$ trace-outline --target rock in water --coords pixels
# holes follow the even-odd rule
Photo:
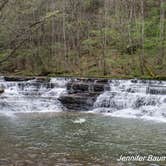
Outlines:
[[[92,96],[91,96],[88,94],[82,94],[78,93],[80,94],[70,94],[61,96],[59,100],[60,100],[65,107],[71,110],[76,110],[81,111],[88,110],[93,107],[93,103],[95,102],[96,97]]]
[[[76,80],[71,80],[67,85],[67,90],[68,94],[66,94],[60,97],[60,99],[59,99],[66,108],[72,110],[80,111],[84,111],[88,110],[92,108],[95,101],[97,97],[98,96],[106,90],[109,90],[110,88],[109,83],[108,85],[108,80],[104,79],[97,80],[95,79],[74,79]]]
[[[4,93],[6,91],[2,88],[0,88],[0,94]]]
[[[155,94],[166,95],[166,86],[149,86],[147,89],[147,93],[157,95]]]
[[[35,79],[35,77],[22,77],[12,76],[14,77],[10,76],[6,76],[5,75],[4,80],[10,82],[17,81],[15,82],[20,81],[27,81]]]

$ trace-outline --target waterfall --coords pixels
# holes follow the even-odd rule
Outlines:
[[[5,81],[4,77],[0,77],[0,89],[4,89],[4,93],[0,94],[0,113],[9,114],[9,113],[28,112],[57,112],[62,111],[63,107],[59,100],[58,99],[61,95],[66,93],[66,86],[67,82],[69,81],[63,78],[52,78],[49,80],[44,81],[36,79],[31,80],[27,81]]]
[[[92,112],[103,113],[107,115],[118,117],[131,118],[138,118],[151,120],[160,121],[166,122],[166,81],[160,81],[140,80],[111,80],[109,84],[110,86],[110,90],[103,93],[99,96],[94,104],[94,108]]]
[[[103,93],[103,88],[99,95],[95,101],[94,106],[92,102],[92,104],[94,113],[101,113],[112,116],[116,117],[133,118],[137,118],[153,120],[162,121],[166,122],[166,81],[138,80],[109,80],[104,92]],[[15,79],[11,80],[0,77],[0,113],[11,114],[9,113],[32,112],[58,112],[64,109],[60,99],[62,96],[66,96],[70,97],[70,93],[67,89],[70,79],[60,78],[43,79],[41,78],[32,79],[28,80],[21,79],[16,81]],[[74,102],[78,102],[81,108],[82,108],[84,103],[78,101],[78,98],[75,98]],[[88,93],[82,100],[87,98],[93,94]],[[73,104],[72,109],[75,103],[70,103],[68,104]],[[77,97],[75,94],[71,97]],[[84,94],[84,91],[79,93]],[[97,86],[97,84],[94,85]]]

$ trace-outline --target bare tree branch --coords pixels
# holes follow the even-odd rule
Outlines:
[[[49,16],[48,16],[40,20],[35,22],[28,26],[29,27],[25,30],[24,31],[24,32],[16,37],[17,39],[21,37],[22,37],[24,38],[20,41],[19,42],[12,50],[9,54],[4,57],[4,59],[0,60],[0,63],[2,63],[6,61],[11,57],[14,56],[14,55],[19,48],[28,40],[29,36],[27,34],[29,32],[31,32],[32,28],[36,28],[34,29],[36,30],[41,27],[37,25],[39,25],[44,24],[48,19],[53,17],[55,15],[51,15]],[[24,37],[24,36],[26,33],[26,37]]]

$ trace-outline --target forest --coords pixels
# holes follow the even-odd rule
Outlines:
[[[166,77],[166,0],[0,0],[0,73],[4,75],[12,74],[13,75],[24,75],[31,76],[35,75],[42,76],[77,76],[100,77],[117,77],[124,78],[135,77],[162,78]]]

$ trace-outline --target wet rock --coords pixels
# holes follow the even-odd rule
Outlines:
[[[101,84],[107,84],[108,83],[108,79],[98,79],[100,80],[96,80],[95,82]]]
[[[4,93],[6,91],[2,88],[0,88],[0,94]]]
[[[72,110],[77,110],[79,111],[88,110],[93,107],[93,104],[96,98],[97,97],[93,94],[94,95],[86,94],[68,94],[70,95],[61,96],[60,99],[59,99],[66,108]]]
[[[94,82],[96,80],[93,78],[78,78],[77,81],[86,83],[90,82]]]
[[[151,106],[149,105],[153,106],[157,105],[159,102],[160,101],[156,100],[156,98],[151,97],[145,98],[147,97],[141,97],[137,99],[134,104],[134,108],[140,108],[142,106]]]
[[[72,83],[68,83],[67,86],[67,90],[71,93],[84,93],[89,91],[89,85],[85,83],[76,82],[74,83],[70,82]]]
[[[138,80],[136,79],[132,79],[131,82],[134,83],[138,83]]]
[[[105,88],[106,87],[102,84],[95,84],[93,85],[94,87],[94,92],[104,92]]]
[[[135,89],[129,88],[127,90],[128,93],[135,93],[137,91],[133,90]]]
[[[65,95],[60,97],[60,99],[59,99],[61,102],[67,109],[74,110],[82,111],[83,110],[88,110],[92,108],[95,101],[97,97],[98,96],[106,90],[110,90],[110,87],[107,79],[91,79],[81,78],[79,79],[74,79],[70,81],[67,85],[67,88],[68,94]]]
[[[135,103],[134,106],[136,108],[138,108],[144,105],[146,105],[145,99],[142,97],[143,98],[138,98]]]
[[[35,79],[34,77],[16,77],[8,76],[10,77],[6,76],[4,78],[5,81],[13,82],[14,81],[27,81]]]
[[[107,84],[109,80],[108,79],[96,78],[78,78],[77,81],[87,83],[94,83]]]
[[[50,82],[50,78],[46,77],[36,77],[36,82],[45,83]]]
[[[147,93],[152,94],[153,94],[156,95],[154,94],[166,95],[166,86],[151,86],[147,88]]]
[[[94,83],[75,82],[71,82],[67,84],[67,89],[69,93],[86,93],[95,92],[99,92],[101,93],[105,91],[106,90],[110,90],[110,89],[109,85],[102,84],[96,83],[92,82]]]

